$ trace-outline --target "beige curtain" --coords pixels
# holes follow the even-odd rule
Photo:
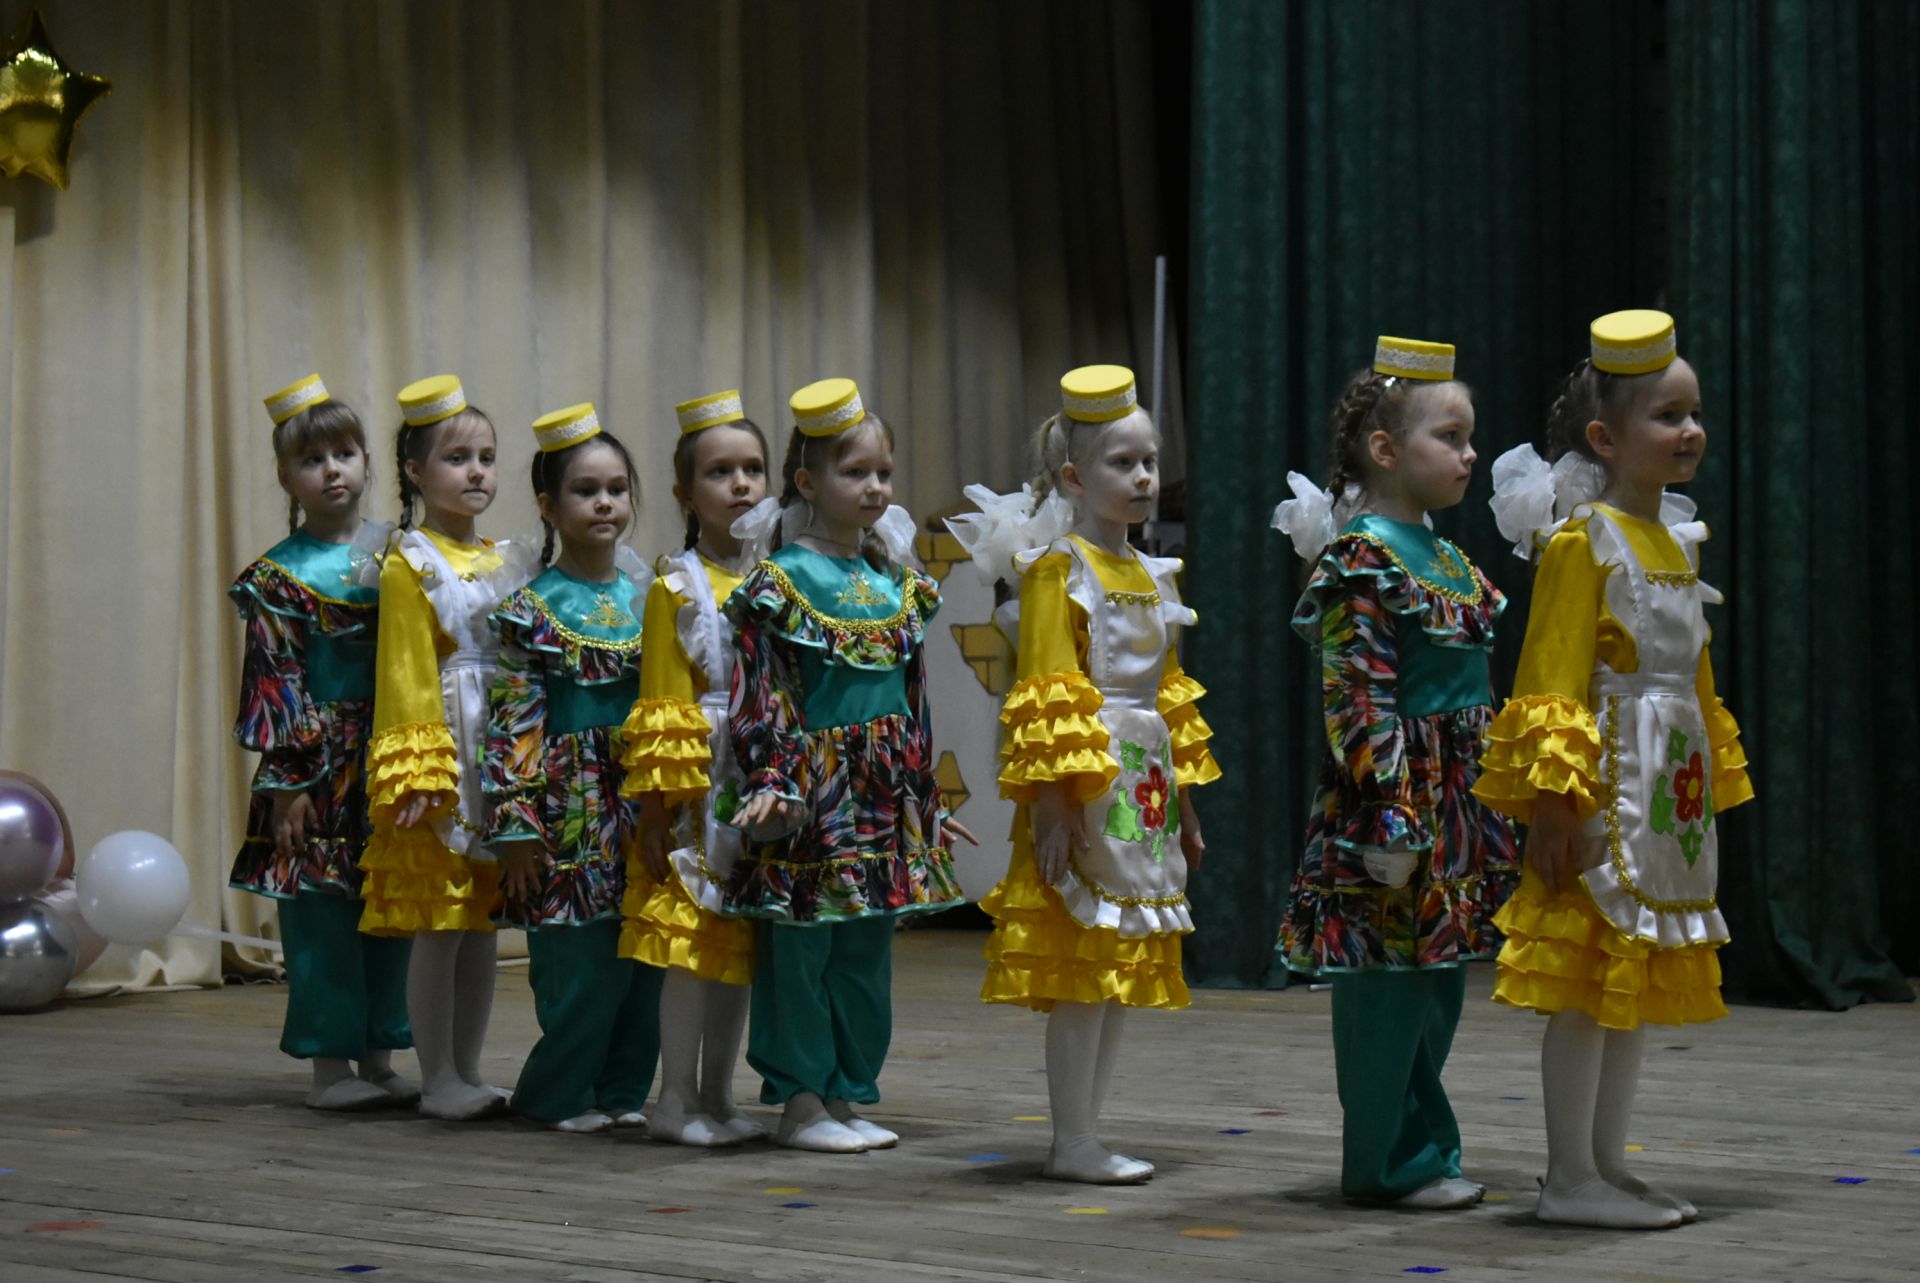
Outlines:
[[[633,541],[647,555],[672,547],[679,526],[669,492],[673,401],[735,385],[782,448],[785,394],[811,378],[847,373],[901,430],[902,499],[922,515],[955,503],[966,481],[1013,485],[1026,473],[1026,436],[1051,405],[1060,371],[1093,360],[1150,364],[1152,257],[1157,241],[1146,3],[527,2],[44,2],[47,25],[63,57],[116,85],[81,125],[70,191],[0,179],[0,326],[11,359],[0,363],[0,763],[40,775],[70,808],[81,849],[118,828],[169,835],[195,873],[190,922],[271,934],[270,905],[224,889],[253,764],[230,741],[241,638],[222,590],[235,572],[285,531],[261,395],[313,369],[364,415],[379,469],[371,515],[392,516],[394,392],[412,378],[451,369],[500,426],[504,485],[481,530],[498,536],[534,528],[527,425],[543,410],[590,399],[642,462],[644,502]],[[176,937],[136,956],[113,950],[88,981],[215,983],[222,969],[216,948]]]

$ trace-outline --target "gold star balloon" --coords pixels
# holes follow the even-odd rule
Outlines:
[[[36,9],[13,35],[0,44],[0,171],[13,178],[27,172],[65,191],[69,183],[68,161],[77,122],[97,98],[112,89],[108,79],[73,70],[52,48],[40,12]]]

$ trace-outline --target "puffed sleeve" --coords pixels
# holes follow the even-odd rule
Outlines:
[[[663,575],[651,583],[643,612],[642,654],[639,695],[623,727],[625,777],[620,791],[629,798],[658,793],[668,806],[704,799],[709,789],[711,756],[709,720],[698,704],[694,668],[678,635],[677,620],[686,600],[672,590]]]
[[[452,794],[457,788],[458,753],[446,721],[439,672],[436,614],[422,587],[420,576],[403,555],[388,555],[381,570],[373,735],[368,745],[367,784],[370,812],[375,824],[390,820],[402,795],[411,791]]]
[[[1063,782],[1070,801],[1081,805],[1103,794],[1120,770],[1108,750],[1109,734],[1097,715],[1104,700],[1084,671],[1082,657],[1086,647],[1086,622],[1067,596],[1071,557],[1063,553],[1044,556],[1027,567],[1021,581],[1017,681],[1006,696],[1000,717],[1005,732],[999,781],[1003,795],[1017,801],[1033,801],[1038,784]]]
[[[1590,817],[1600,806],[1600,742],[1596,720],[1586,701],[1593,670],[1606,571],[1596,563],[1583,524],[1571,523],[1555,535],[1544,552],[1534,584],[1530,614],[1513,693],[1492,724],[1474,792],[1483,802],[1523,823],[1531,823],[1534,799],[1543,791],[1572,797],[1581,820]]]
[[[1749,764],[1740,739],[1740,729],[1734,717],[1717,694],[1709,653],[1703,646],[1696,682],[1696,692],[1705,720],[1712,749],[1712,776],[1710,785],[1713,810],[1716,814],[1753,799],[1754,791],[1747,769]]]

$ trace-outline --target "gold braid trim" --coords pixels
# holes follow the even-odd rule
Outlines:
[[[842,632],[863,635],[876,635],[893,631],[902,626],[915,606],[919,584],[909,572],[901,586],[901,605],[895,613],[883,619],[846,619],[828,615],[817,609],[777,563],[767,560],[758,564],[781,589],[788,599],[808,617],[825,628]]]

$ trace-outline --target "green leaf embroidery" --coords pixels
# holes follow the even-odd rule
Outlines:
[[[1120,748],[1123,769],[1135,772],[1143,772],[1146,768],[1144,746],[1130,741],[1122,741]]]
[[[1703,782],[1702,806],[1703,810],[1701,823],[1703,830],[1711,829],[1714,819],[1714,809],[1710,772],[1710,766],[1706,778]]]
[[[1670,731],[1668,751],[1668,759],[1670,763],[1686,764],[1689,758],[1689,739],[1682,729],[1675,728]]]
[[[1154,832],[1151,842],[1151,849],[1152,857],[1155,862],[1162,862],[1164,857],[1164,845],[1166,830],[1162,829]]]
[[[1107,813],[1104,829],[1106,835],[1121,841],[1132,842],[1143,840],[1144,834],[1139,823],[1138,811],[1123,793],[1116,796]]]
[[[1669,778],[1663,775],[1658,779],[1652,801],[1649,820],[1651,829],[1657,833],[1670,835],[1675,832],[1673,821],[1675,806],[1675,800],[1669,792]]]
[[[1690,868],[1696,863],[1702,852],[1704,835],[1699,828],[1689,826],[1685,833],[1681,834],[1678,839],[1683,854]]]

